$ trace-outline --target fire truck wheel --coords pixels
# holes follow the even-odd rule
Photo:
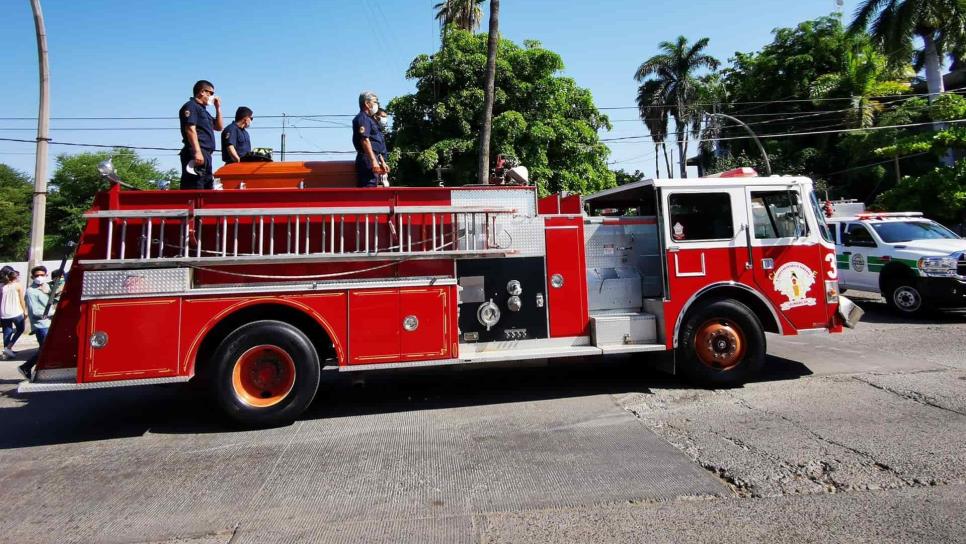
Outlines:
[[[690,313],[679,336],[677,369],[684,377],[701,385],[713,387],[727,387],[741,385],[755,376],[764,364],[766,344],[762,325],[753,312],[746,306],[738,301],[727,299],[713,302],[697,309]]]
[[[268,426],[290,422],[299,416],[313,401],[320,382],[320,364],[318,355],[311,341],[298,329],[290,324],[278,321],[264,320],[243,325],[227,336],[218,347],[213,360],[212,385],[218,403],[227,416],[236,422],[248,426]]]

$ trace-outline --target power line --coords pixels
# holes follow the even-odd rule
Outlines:
[[[115,144],[92,144],[72,142],[65,142],[52,140],[47,143],[54,145],[100,148],[116,148],[138,150],[172,151],[179,152],[182,148],[138,146]],[[355,151],[329,150],[305,150],[303,151],[286,151],[286,153],[299,154],[355,154]],[[0,141],[16,142],[36,144],[36,139],[30,139],[0,138]],[[273,150],[273,154],[278,154],[280,151]],[[219,151],[218,149],[213,151]]]
[[[863,128],[856,128],[832,130],[823,130],[800,132],[758,135],[759,139],[788,137],[810,135],[855,132],[904,128],[935,125],[935,121],[927,122]],[[653,141],[650,136],[645,135],[644,135],[599,140],[603,142],[634,143],[633,141],[649,140]],[[749,139],[751,136],[736,136],[738,137],[711,138],[688,140],[690,142],[722,141],[731,140]],[[966,118],[960,119],[940,121],[941,123],[954,124],[966,122]],[[672,140],[670,143],[678,143],[680,142]],[[682,139],[681,143],[685,143]]]

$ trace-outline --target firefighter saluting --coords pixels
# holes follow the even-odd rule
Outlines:
[[[220,99],[215,94],[213,83],[206,80],[199,80],[193,87],[193,96],[179,110],[180,127],[184,146],[179,154],[181,165],[181,189],[213,189],[213,181],[212,154],[216,146],[214,131],[221,131],[223,127]],[[217,112],[213,118],[205,107],[212,104]]]
[[[379,110],[379,104],[377,95],[370,91],[363,91],[359,97],[360,112],[354,118],[352,124],[352,142],[357,153],[355,161],[355,166],[357,177],[357,187],[377,187],[380,183],[380,176],[389,173],[389,168],[385,160],[387,152],[384,135],[374,117]]]

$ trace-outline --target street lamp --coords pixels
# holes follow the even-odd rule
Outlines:
[[[37,43],[40,81],[40,92],[34,184],[34,188],[30,245],[28,255],[28,269],[40,263],[43,259],[47,187],[47,171],[49,115],[49,67],[48,63],[46,34],[43,16],[39,0],[30,0],[35,23]]]
[[[769,159],[763,146],[757,136],[747,124],[736,118],[722,113],[706,113],[706,115],[714,117],[721,117],[727,119],[736,123],[743,127],[747,131],[758,147],[764,159],[766,170],[766,175],[772,175]]]

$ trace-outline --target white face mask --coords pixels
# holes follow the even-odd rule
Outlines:
[[[375,102],[370,105],[369,110],[370,115],[375,115],[377,112],[378,114],[379,106],[378,102]]]

